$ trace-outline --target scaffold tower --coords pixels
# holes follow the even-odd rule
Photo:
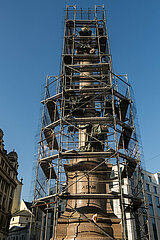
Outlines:
[[[146,203],[141,172],[140,151],[136,129],[136,112],[127,75],[117,75],[113,70],[104,7],[96,5],[94,9],[78,9],[74,6],[66,6],[64,39],[61,66],[61,72],[59,76],[47,76],[45,87],[45,96],[41,102],[43,106],[41,131],[40,135],[33,203],[33,215],[30,227],[30,239],[84,240],[99,239],[150,239],[148,224],[148,211]],[[129,237],[131,231],[133,238]]]

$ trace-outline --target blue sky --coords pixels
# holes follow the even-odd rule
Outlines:
[[[0,98],[0,126],[4,132],[5,147],[9,152],[14,148],[17,152],[19,156],[19,178],[23,177],[24,183],[22,197],[27,200],[29,199],[35,144],[35,137],[39,123],[40,113],[41,86],[44,82],[47,74],[58,75],[60,67],[64,26],[64,10],[66,4],[73,5],[84,8],[93,8],[95,4],[99,5],[104,4],[106,9],[107,22],[112,56],[114,72],[121,74],[126,72],[134,90],[144,152],[146,169],[152,172],[156,172],[160,171],[160,142],[159,138],[160,132],[160,126],[159,122],[160,116],[160,101],[159,97],[160,85],[160,16],[159,12],[160,6],[160,1],[156,0],[122,0],[88,1],[40,0],[1,0],[0,3]]]

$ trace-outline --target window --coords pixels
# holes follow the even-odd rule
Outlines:
[[[159,201],[159,197],[155,197],[157,206],[160,205]]]
[[[160,216],[160,206],[158,207],[157,205],[157,214],[159,218]]]
[[[150,194],[148,194],[149,205],[150,203],[152,206],[152,198]]]
[[[24,240],[25,239],[23,234],[22,236],[22,240]]]
[[[5,172],[7,171],[7,167],[6,163],[4,163],[3,168]]]
[[[111,199],[110,202],[111,207],[114,212],[114,208],[113,199]]]
[[[3,169],[4,166],[4,160],[1,160],[1,165]]]
[[[142,210],[143,214],[146,214],[146,210],[144,204],[142,204]]]
[[[14,189],[15,188],[11,187],[10,197],[13,197]]]
[[[127,226],[127,222],[125,217],[125,227],[126,225],[125,230],[125,234],[127,239],[128,239],[128,235]]]
[[[140,198],[143,198],[143,192],[141,191],[139,195]]]
[[[0,222],[0,226],[2,226],[3,221],[3,217],[5,216],[1,215]]]
[[[147,219],[147,216],[144,216],[144,223],[145,233],[148,234]]]
[[[109,185],[109,189],[110,191],[113,187],[113,182],[110,182]]]
[[[2,203],[2,209],[4,212],[6,205],[6,197],[4,195]]]
[[[143,198],[142,185],[141,181],[140,183],[139,181],[138,187],[139,197],[142,198]]]
[[[152,199],[151,195],[149,194],[148,193],[149,206],[151,216],[154,216],[153,206]]]
[[[2,178],[1,188],[2,192],[5,186],[5,182]]]
[[[121,179],[121,184],[124,185],[124,178]]]
[[[138,185],[140,190],[141,188],[142,190],[142,183],[140,181]]]
[[[157,187],[155,186],[153,186],[154,190],[154,193],[157,194]]]
[[[160,185],[160,177],[158,177],[158,181]]]
[[[110,177],[111,177],[111,178],[115,176],[114,170],[112,169]]]
[[[149,184],[146,184],[146,188],[149,193],[150,191]]]
[[[151,216],[154,216],[153,205],[150,205],[149,207]]]
[[[121,178],[121,184],[124,185],[124,178]],[[123,170],[121,166],[120,171],[122,176],[122,174]]]
[[[6,228],[4,227],[6,227],[6,222],[7,224],[6,220],[6,216],[4,216],[3,219],[2,227]]]
[[[131,183],[131,187],[133,196],[135,194],[135,190],[134,185],[132,180]]]
[[[149,182],[152,182],[152,178],[149,176],[148,175]]]
[[[5,188],[5,193],[8,194],[9,186],[9,184],[7,182]]]
[[[1,188],[2,176],[0,176],[0,190]],[[1,240],[1,239],[0,238],[0,240]]]
[[[152,219],[152,225],[153,229],[154,237],[155,240],[158,240],[157,230],[156,225],[155,219],[153,217]]]
[[[160,216],[160,206],[159,197],[155,197],[157,208],[157,214],[159,218]]]
[[[10,212],[11,211],[12,203],[12,199],[10,199],[8,207],[8,211]]]

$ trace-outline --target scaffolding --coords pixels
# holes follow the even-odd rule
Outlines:
[[[74,6],[66,6],[66,12],[64,38],[60,76],[47,76],[45,87],[45,96],[41,102],[43,106],[41,131],[40,136],[33,204],[33,209],[35,220],[30,223],[30,239],[87,239],[112,239],[128,239],[128,221],[135,239],[150,239],[148,223],[148,210],[145,199],[138,142],[135,120],[135,107],[131,95],[130,86],[127,75],[116,75],[113,70],[104,7],[96,5],[94,9],[78,9]],[[114,212],[113,204],[118,205],[119,213],[118,217]],[[124,192],[124,179],[127,187]]]

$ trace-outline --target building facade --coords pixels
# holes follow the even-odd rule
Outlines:
[[[9,240],[28,240],[29,238],[29,225],[28,225],[24,227],[14,226],[10,229],[8,238],[6,239]]]
[[[160,240],[160,172],[154,174],[148,171],[143,170],[142,169],[141,174],[143,181],[143,186],[141,186],[141,192],[139,192],[139,194],[144,200],[145,198],[145,205],[143,201],[137,213],[137,218],[133,217],[133,216],[130,211],[127,211],[127,205],[131,204],[130,203],[129,199],[125,199],[125,208],[126,234],[128,240],[141,239],[139,235],[138,239],[137,232],[137,227],[139,228],[139,232],[145,231],[146,233],[146,238],[149,234],[151,240]],[[127,178],[122,178],[122,182],[123,194],[131,195],[136,190],[136,186],[134,186],[133,181],[134,178],[138,178],[138,174],[139,173],[135,172],[131,183]],[[118,199],[112,201],[112,208],[115,214],[120,218],[120,204]],[[110,190],[114,192],[116,192],[118,187],[115,182],[110,186]],[[112,171],[115,178],[117,174],[117,166],[113,166]],[[124,167],[125,166],[121,165],[121,171],[123,172]],[[135,214],[136,216],[136,213],[137,209],[136,209]],[[144,199],[143,197],[144,194]]]
[[[29,233],[30,223],[32,215],[31,204],[30,202],[27,202],[22,199],[18,207],[17,211],[12,214],[12,219],[11,217],[9,233],[7,240],[27,240],[29,237]]]
[[[11,216],[11,212],[13,200],[14,192],[17,185],[17,181],[18,157],[17,153],[13,150],[13,151],[7,154],[7,152],[4,148],[3,139],[3,134],[4,136],[2,129],[0,129],[0,240],[4,240],[7,238],[9,227],[10,220]]]
[[[142,172],[143,182],[144,180],[145,195],[147,204],[149,211],[148,210],[149,220],[149,230],[153,240],[160,240],[160,172],[156,173],[153,173],[146,171],[143,170]]]
[[[13,214],[19,210],[21,196],[21,192],[23,184],[22,181],[24,180],[21,178],[20,182],[17,178],[16,182],[17,184],[15,191],[14,192],[13,202],[11,212],[11,214]]]
[[[31,207],[31,203],[29,202],[27,202],[22,199],[20,203],[19,207],[16,212],[13,213],[12,216],[10,223],[10,228],[12,228],[14,226],[24,227],[28,225],[29,222],[30,224],[31,214],[32,216]]]

